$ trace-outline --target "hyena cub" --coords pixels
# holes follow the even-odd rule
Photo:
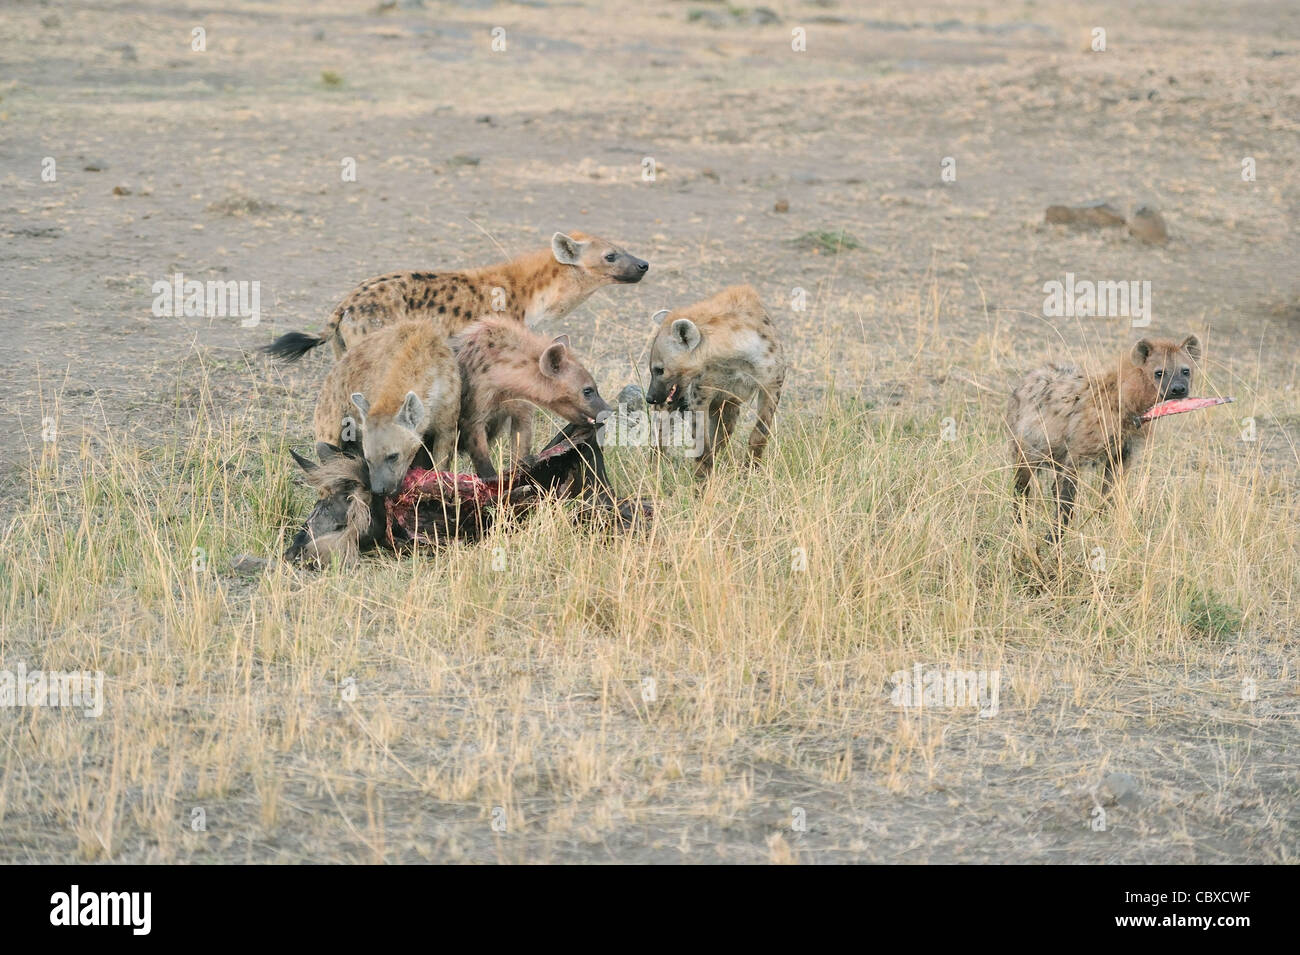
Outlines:
[[[354,449],[358,442],[368,468],[370,491],[381,496],[396,491],[419,453],[424,452],[421,462],[436,467],[450,461],[455,445],[462,387],[456,360],[442,333],[427,322],[409,322],[389,327],[367,338],[331,368],[320,393],[314,419],[316,442]]]
[[[449,336],[482,316],[494,315],[527,324],[565,316],[603,285],[639,283],[650,265],[609,241],[578,232],[553,234],[550,248],[528,253],[508,262],[461,271],[431,272],[393,272],[366,280],[346,296],[334,310],[323,334],[287,333],[263,349],[282,361],[294,361],[315,347],[330,341],[336,357],[385,326],[408,320],[422,319],[439,327]]]
[[[1054,478],[1058,521],[1052,539],[1064,531],[1072,512],[1081,465],[1104,464],[1102,491],[1106,494],[1147,433],[1142,416],[1158,402],[1189,397],[1194,363],[1200,359],[1200,342],[1194,335],[1179,342],[1163,339],[1141,339],[1109,373],[1086,375],[1074,366],[1054,364],[1032,371],[1012,393],[1007,414],[1015,466],[1014,486],[1022,507],[1035,471]]]
[[[753,287],[737,285],[686,308],[668,312],[654,338],[650,354],[651,382],[645,398],[651,406],[666,406],[670,412],[707,412],[707,435],[696,468],[697,477],[709,474],[716,452],[724,448],[734,428],[741,404],[758,394],[757,421],[747,444],[752,463],[760,460],[770,434],[787,368],[778,334]]]
[[[528,330],[522,323],[496,317],[480,320],[451,339],[461,374],[460,444],[469,454],[480,477],[494,477],[488,443],[511,420],[516,433],[521,435],[522,450],[530,447],[532,434],[530,403],[554,412],[573,424],[585,425],[596,421],[611,410],[598,391],[595,380],[569,349],[567,335],[551,340]],[[515,458],[523,452],[516,446]]]

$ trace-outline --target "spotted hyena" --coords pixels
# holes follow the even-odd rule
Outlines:
[[[336,358],[370,334],[390,324],[411,319],[427,320],[450,336],[483,316],[496,316],[524,324],[565,316],[603,285],[639,283],[650,265],[607,240],[577,232],[556,232],[549,247],[500,264],[461,271],[435,272],[392,272],[362,282],[336,306],[323,334],[287,333],[263,349],[282,361],[294,361],[318,345],[331,342]]]
[[[1072,511],[1081,467],[1100,463],[1104,467],[1103,492],[1108,492],[1128,461],[1140,446],[1149,429],[1142,416],[1159,401],[1189,397],[1194,366],[1202,354],[1199,340],[1193,335],[1180,342],[1164,339],[1142,339],[1109,371],[1089,375],[1070,365],[1052,364],[1031,372],[1012,393],[1006,419],[1012,438],[1011,447],[1015,468],[1014,487],[1022,503],[1035,473],[1054,479],[1057,513],[1056,537],[1064,530]]]
[[[737,285],[684,309],[667,312],[653,340],[650,355],[651,382],[645,398],[651,406],[663,406],[673,412],[704,412],[707,416],[707,436],[696,468],[699,476],[710,473],[716,453],[724,448],[733,430],[742,404],[758,395],[757,421],[748,443],[751,462],[759,462],[769,438],[787,368],[779,336],[753,287]]]
[[[358,444],[367,464],[371,491],[379,495],[394,492],[421,451],[425,456],[420,462],[438,467],[450,461],[455,447],[461,395],[460,374],[454,355],[443,334],[426,322],[407,322],[388,327],[363,340],[332,367],[324,383],[315,410],[314,429],[317,442],[355,450],[351,445]]]
[[[460,443],[474,462],[478,475],[487,478],[494,474],[489,451],[489,441],[511,418],[517,430],[522,418],[528,422],[523,428],[523,442],[514,449],[516,461],[531,443],[531,410],[524,411],[529,403],[545,408],[575,424],[584,425],[594,422],[610,411],[590,373],[572,353],[566,335],[551,340],[528,330],[522,323],[492,316],[475,323],[451,339],[461,373]]]

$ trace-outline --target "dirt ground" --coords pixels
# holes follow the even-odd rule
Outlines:
[[[608,396],[643,377],[651,314],[739,282],[755,284],[787,332],[792,369],[782,414],[805,415],[829,389],[936,420],[1007,388],[1016,375],[1048,357],[1083,361],[1115,352],[1135,336],[1126,321],[1043,317],[1044,283],[1067,275],[1152,282],[1154,334],[1202,336],[1221,392],[1240,396],[1233,416],[1255,419],[1263,456],[1284,488],[1295,489],[1300,318],[1300,7],[1284,1],[1226,5],[1202,0],[1141,3],[779,2],[744,10],[713,2],[402,2],[366,8],[350,2],[225,3],[223,11],[157,2],[15,2],[0,14],[0,406],[0,511],[20,509],[46,417],[65,435],[112,433],[149,442],[184,433],[203,385],[217,402],[278,416],[283,402],[298,409],[306,444],[312,393],[328,360],[319,353],[294,369],[273,369],[253,350],[283,331],[320,329],[336,301],[362,279],[388,270],[482,265],[544,244],[557,228],[609,236],[652,264],[642,284],[604,290],[546,332],[569,333]],[[1118,853],[1125,861],[1296,861],[1294,644],[1273,661],[1291,696],[1257,746],[1260,791],[1215,809],[1223,834],[1175,799],[1148,840]],[[853,837],[814,858],[849,859],[878,832],[900,833],[880,861],[1110,861],[1046,837],[1019,843],[1015,859],[982,833],[1059,824],[1021,790],[1018,802],[956,812],[942,790],[893,804],[882,796],[865,818],[852,791],[825,796],[823,818],[853,819]],[[187,279],[260,282],[261,319],[155,317],[152,286],[180,271]],[[1122,228],[1078,231],[1043,223],[1046,206],[1102,199],[1126,214],[1153,205],[1168,222],[1168,244],[1145,244]],[[671,860],[682,856],[630,826],[599,844],[553,851],[557,860]],[[761,849],[729,854],[701,834],[693,844],[709,860],[765,858],[766,822],[727,837]],[[805,788],[786,768],[755,767],[759,797]],[[1290,808],[1267,824],[1228,822],[1261,801]],[[808,233],[848,233],[853,249],[818,248]],[[467,848],[468,858],[502,858],[489,833]],[[946,353],[991,355],[976,368],[945,367]],[[1175,771],[1145,749],[1156,777],[1198,772],[1194,761]],[[975,731],[948,746],[988,746]],[[788,308],[796,289],[807,291],[807,310]],[[1090,49],[1095,28],[1105,29],[1105,51]],[[206,49],[190,48],[201,26]]]

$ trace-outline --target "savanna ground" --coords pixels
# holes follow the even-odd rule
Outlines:
[[[224,12],[154,2],[9,3],[0,16],[0,280],[3,530],[0,539],[0,666],[105,672],[104,715],[45,708],[0,710],[0,861],[1293,862],[1297,860],[1297,592],[1300,291],[1295,265],[1300,127],[1300,8],[1279,3],[770,3],[774,16],[712,3],[425,3],[359,11],[357,3],[231,3]],[[311,504],[286,450],[310,446],[310,411],[328,356],[274,368],[253,350],[283,330],[316,328],[355,282],[384,270],[482,264],[535,246],[566,227],[609,236],[653,264],[641,285],[605,290],[546,332],[568,333],[609,397],[644,374],[650,314],[743,281],[758,287],[785,333],[792,369],[765,470],[729,466],[697,489],[681,464],[629,447],[609,451],[618,491],[654,498],[659,518],[647,535],[609,538],[576,530],[558,505],[477,545],[309,573],[273,560]],[[1164,420],[1112,508],[1098,510],[1093,479],[1076,525],[1059,549],[1012,523],[1000,412],[1016,376],[1048,358],[1108,362],[1138,335],[1125,319],[1045,319],[1042,284],[1065,276],[1153,283],[1153,334],[1200,334],[1208,349],[1196,393],[1235,395],[1237,404]],[[152,284],[173,275],[261,283],[262,320],[154,317]],[[916,666],[998,672],[998,712],[894,706],[889,674]],[[1100,199],[1161,209],[1172,240],[1147,246],[1118,229],[1080,233],[1042,222],[1046,205]],[[1105,53],[1088,48],[1094,26],[1107,30]]]

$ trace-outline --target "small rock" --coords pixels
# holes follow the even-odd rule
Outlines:
[[[51,14],[44,17],[40,21],[43,27],[52,29],[61,26],[61,18],[56,14]]]
[[[778,199],[775,203],[773,209],[777,213],[788,213],[790,206],[788,199]]]
[[[239,554],[232,559],[230,567],[232,572],[243,575],[254,576],[261,574],[266,568],[269,562],[267,558],[246,554]]]
[[[488,125],[492,125],[494,124],[492,116],[487,114],[477,116],[477,122]]]
[[[458,154],[449,159],[449,164],[454,167],[463,166],[477,166],[482,162],[480,157],[463,154]]]
[[[1142,206],[1134,212],[1132,221],[1129,225],[1129,233],[1140,240],[1151,244],[1165,244],[1168,240],[1168,233],[1166,223],[1158,210],[1147,206]]]
[[[1125,224],[1124,216],[1105,201],[1098,200],[1074,207],[1059,205],[1048,206],[1045,215],[1045,221],[1050,224],[1062,224],[1085,228],[1117,227]]]
[[[326,36],[325,29],[318,29],[313,32],[313,40],[317,42],[325,41]]]
[[[121,53],[123,61],[128,62],[134,62],[138,61],[138,57],[134,47],[128,43],[124,43],[115,45],[109,48],[113,51]]]
[[[645,404],[644,392],[640,386],[635,384],[629,384],[620,391],[616,400],[616,406],[622,406],[629,411],[640,410]]]
[[[765,25],[780,22],[780,17],[776,12],[769,8],[760,6],[746,12],[739,17],[744,22],[754,25]]]
[[[721,180],[715,170],[706,167],[700,170],[700,174],[701,178],[709,179],[714,182],[718,182]]]
[[[124,196],[131,195],[132,191],[129,187],[118,185],[113,188],[112,193],[116,196]]]
[[[1104,777],[1099,784],[1096,791],[1096,801],[1104,807],[1120,804],[1130,804],[1137,801],[1139,794],[1139,786],[1137,778],[1130,773],[1114,772]]]
[[[109,168],[106,163],[100,160],[93,160],[86,162],[83,168],[85,171],[98,172],[104,171]]]

